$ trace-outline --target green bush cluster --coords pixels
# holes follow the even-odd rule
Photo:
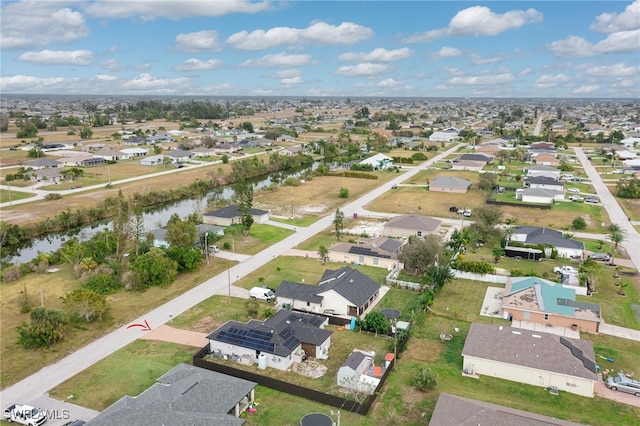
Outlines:
[[[451,265],[452,268],[463,272],[467,272],[479,274],[492,274],[496,272],[494,266],[487,262],[483,261],[471,261],[455,260]]]

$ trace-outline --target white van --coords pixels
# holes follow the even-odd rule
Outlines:
[[[263,300],[269,302],[275,299],[275,294],[271,289],[264,287],[253,287],[250,291],[250,295],[252,299],[257,300]]]

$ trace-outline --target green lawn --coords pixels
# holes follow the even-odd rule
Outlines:
[[[33,197],[35,196],[35,194],[18,191],[11,190],[11,191],[0,189],[0,203],[11,202],[20,200]]]
[[[221,248],[227,241],[231,246],[233,251],[240,253],[251,255],[255,254],[286,238],[294,233],[294,231],[275,226],[263,224],[254,224],[251,227],[248,235],[226,235],[215,243]]]
[[[117,351],[68,380],[49,391],[49,395],[60,400],[68,399],[72,403],[95,410],[102,411],[125,395],[136,396],[156,382],[157,379],[179,363],[190,363],[195,351],[193,347],[163,342],[138,340]],[[73,394],[73,398],[68,397]]]

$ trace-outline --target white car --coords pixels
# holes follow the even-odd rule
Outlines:
[[[573,195],[569,197],[569,200],[576,202],[579,202],[584,201],[583,197],[577,195]]]
[[[568,188],[567,191],[568,192],[576,194],[577,194],[581,191],[577,188]]]
[[[578,275],[578,270],[570,266],[565,265],[563,266],[555,267],[553,270],[554,273],[560,273],[568,275]]]

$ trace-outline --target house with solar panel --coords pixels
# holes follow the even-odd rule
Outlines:
[[[593,397],[598,376],[593,341],[569,338],[550,333],[490,324],[472,323],[462,351],[463,361],[463,374],[480,379],[484,376],[497,378],[547,388],[554,387],[559,390],[587,397]]]
[[[334,244],[328,249],[327,260],[331,262],[344,262],[352,264],[363,265],[384,268],[389,270],[395,267],[398,263],[398,255],[407,240],[394,239],[385,237],[378,238],[362,238],[357,240],[356,243],[340,242]]]
[[[234,321],[229,321],[207,336],[210,342],[209,348],[214,357],[225,360],[229,360],[246,365],[252,365],[256,363],[260,369],[271,368],[282,370],[288,370],[296,362],[301,362],[308,357],[322,360],[328,358],[332,331],[324,329],[328,322],[328,318],[322,316],[285,310],[280,310],[273,316],[263,321],[251,320],[245,323]]]
[[[337,270],[326,270],[316,286],[286,281],[282,281],[276,292],[276,304],[297,311],[309,312],[345,318],[345,323],[355,317],[364,315],[373,308],[380,298],[381,285],[371,279],[359,271],[347,265]]]

